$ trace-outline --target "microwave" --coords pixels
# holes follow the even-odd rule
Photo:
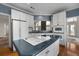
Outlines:
[[[59,25],[61,26],[58,25],[53,27],[53,32],[64,33],[64,26],[62,25],[63,26]]]

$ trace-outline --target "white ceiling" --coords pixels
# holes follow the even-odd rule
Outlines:
[[[31,4],[23,3],[10,3],[9,5],[22,9],[26,11],[32,12],[34,15],[49,15],[53,13],[55,13],[62,10],[68,10],[72,9],[77,8],[79,7],[79,4],[77,3],[29,3]],[[32,7],[32,8],[31,9],[31,7]]]

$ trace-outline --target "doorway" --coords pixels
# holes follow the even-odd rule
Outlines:
[[[45,31],[46,29],[46,21],[41,21],[41,31]]]
[[[0,48],[4,48],[9,47],[9,16],[1,14],[0,15]]]

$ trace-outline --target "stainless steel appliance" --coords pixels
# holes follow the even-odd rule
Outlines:
[[[53,27],[53,32],[58,33],[64,33],[64,26],[62,25],[58,25]]]

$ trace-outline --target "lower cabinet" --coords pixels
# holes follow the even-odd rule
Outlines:
[[[36,55],[39,56],[57,56],[59,52],[59,40],[58,40],[53,43],[48,47],[42,51],[38,54]]]

